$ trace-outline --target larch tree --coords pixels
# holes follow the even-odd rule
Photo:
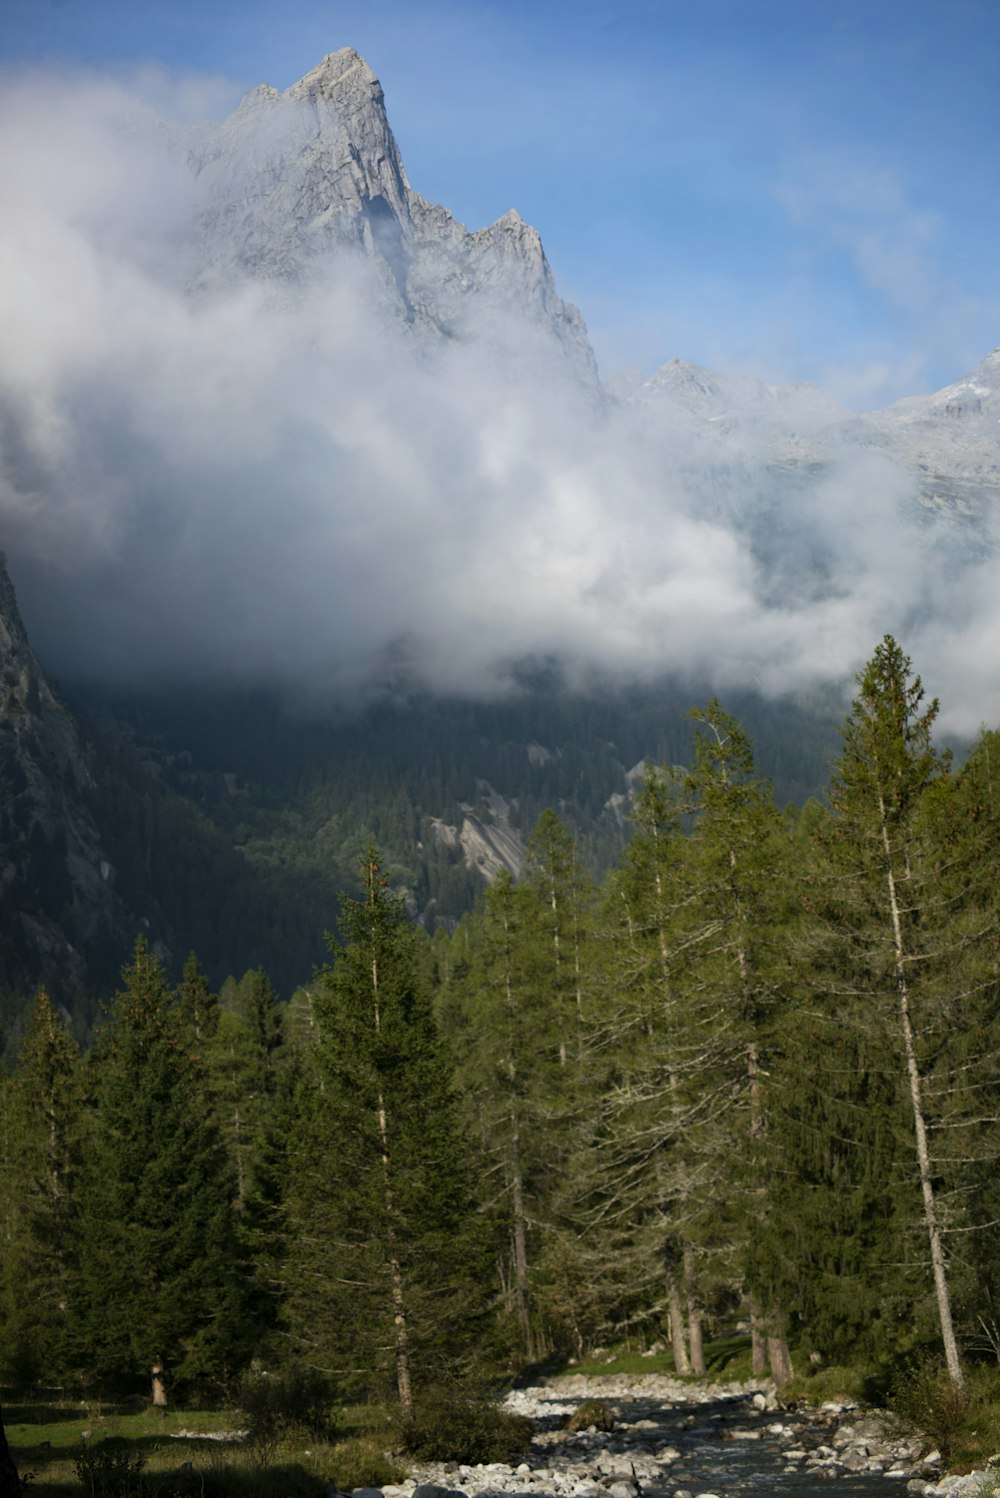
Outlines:
[[[695,1186],[700,1169],[698,1142],[711,1092],[717,1043],[693,973],[696,952],[713,931],[702,915],[683,821],[690,808],[681,773],[667,767],[647,768],[632,810],[633,831],[621,865],[609,883],[603,907],[603,924],[613,956],[606,975],[609,992],[595,1026],[594,1049],[610,1061],[611,1072],[603,1093],[601,1126],[594,1139],[595,1177],[590,1217],[611,1250],[604,1277],[621,1285],[620,1263],[629,1262],[629,1281],[655,1309],[665,1306],[675,1364],[680,1373],[704,1371],[694,1245],[700,1198]]]
[[[541,1195],[547,1139],[544,1046],[538,1043],[539,997],[526,947],[526,932],[530,927],[530,890],[515,887],[510,875],[503,870],[485,893],[479,910],[465,921],[458,941],[465,955],[442,985],[442,1005],[458,1061],[457,1074],[487,1167],[486,1207],[501,1226],[502,1259],[499,1272],[507,1310],[515,1326],[521,1355],[533,1359],[537,1348],[531,1274],[545,1208]]]
[[[542,813],[526,844],[525,876],[536,897],[539,940],[539,965],[550,994],[549,1010],[555,1020],[555,1040],[560,1066],[566,1068],[575,1045],[579,1049],[584,1021],[583,947],[587,937],[587,910],[593,899],[588,879],[581,867],[575,840],[556,813],[549,808]]]
[[[765,1349],[774,1379],[780,1384],[792,1376],[784,1309],[770,1293],[751,1250],[767,1182],[761,1157],[768,1128],[763,1050],[775,1007],[777,990],[773,958],[774,937],[785,916],[778,839],[782,825],[768,784],[756,772],[752,746],[742,726],[713,699],[705,709],[691,713],[696,722],[694,762],[686,779],[694,810],[692,841],[702,914],[711,924],[714,935],[700,946],[696,959],[703,1000],[711,1005],[719,1047],[718,1083],[728,1084],[729,1104],[720,1106],[714,1121],[718,1134],[714,1152],[717,1163],[713,1192],[717,1211],[724,1200],[736,1203],[735,1237],[749,1285],[755,1372],[763,1371]]]
[[[984,1108],[984,1084],[995,1087],[994,1045],[988,1036],[972,1034],[996,1007],[982,1000],[995,994],[995,961],[991,954],[996,925],[992,899],[983,894],[985,866],[964,844],[952,811],[957,804],[948,759],[937,752],[931,738],[939,704],[924,704],[923,686],[897,642],[887,635],[857,679],[858,692],[843,729],[843,748],[835,768],[830,798],[834,815],[826,847],[830,870],[833,951],[840,956],[843,1016],[883,1038],[885,1066],[893,1067],[906,1102],[914,1186],[929,1265],[938,1327],[950,1381],[960,1389],[965,1379],[955,1323],[953,1271],[946,1240],[951,1228],[968,1229],[968,1194],[960,1191],[970,1132],[991,1124],[992,1106]]]

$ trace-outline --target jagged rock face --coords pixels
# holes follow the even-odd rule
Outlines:
[[[430,203],[411,189],[386,115],[381,85],[367,63],[350,48],[331,54],[284,93],[261,84],[223,124],[203,126],[186,138],[185,150],[201,192],[201,250],[194,284],[209,287],[237,274],[291,281],[317,270],[336,252],[353,251],[363,258],[383,302],[399,321],[422,333],[461,337],[495,313],[512,312],[544,329],[578,378],[596,387],[596,365],[579,312],[557,296],[552,273],[536,231],[512,211],[487,228],[470,233],[444,208]]]
[[[0,554],[0,910],[4,946],[0,959],[7,982],[50,981],[54,977],[82,982],[84,965],[76,943],[89,942],[114,925],[113,871],[103,853],[94,820],[85,802],[91,779],[77,728],[69,712],[57,701],[30,648],[5,564]]]

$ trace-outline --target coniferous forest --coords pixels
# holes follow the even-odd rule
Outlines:
[[[141,937],[84,1053],[61,1021],[58,994],[39,992],[15,1069],[0,1089],[0,1377],[19,1384],[148,1391],[221,1398],[251,1366],[324,1376],[341,1397],[390,1396],[406,1414],[422,1392],[620,1343],[670,1346],[678,1372],[704,1373],[707,1340],[740,1329],[751,1339],[754,1369],[784,1382],[805,1368],[848,1363],[884,1373],[920,1353],[939,1359],[958,1388],[975,1362],[1000,1360],[1000,1123],[1000,927],[995,896],[1000,862],[1000,735],[985,730],[960,768],[934,745],[935,713],[902,649],[887,636],[861,674],[824,799],[779,811],[742,726],[716,700],[693,712],[694,752],[687,767],[649,765],[632,801],[630,840],[601,884],[555,811],[539,815],[520,882],[501,873],[453,931],[411,924],[373,846],[362,857],[356,898],[345,899],[327,963],[286,1004],[259,967],[212,988],[193,954],[177,986]]]

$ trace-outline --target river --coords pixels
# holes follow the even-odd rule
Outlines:
[[[508,1406],[531,1417],[536,1430],[530,1453],[517,1465],[424,1465],[413,1475],[417,1485],[436,1485],[438,1493],[416,1491],[415,1498],[444,1498],[444,1493],[469,1497],[532,1493],[557,1498],[701,1498],[779,1494],[791,1498],[902,1498],[927,1489],[940,1476],[940,1461],[922,1460],[920,1442],[887,1434],[879,1417],[854,1406],[828,1405],[820,1409],[782,1410],[770,1389],[738,1385],[689,1385],[662,1376],[566,1378],[511,1393]],[[585,1398],[602,1400],[615,1417],[612,1430],[566,1431],[566,1421]],[[403,1498],[414,1491],[412,1481],[385,1496]]]

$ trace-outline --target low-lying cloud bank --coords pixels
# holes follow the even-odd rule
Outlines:
[[[716,689],[753,684],[772,694],[851,677],[885,631],[897,633],[960,731],[1000,719],[1000,577],[996,560],[948,561],[932,533],[902,521],[912,482],[883,457],[848,452],[808,480],[763,474],[743,436],[739,452],[675,423],[649,423],[630,408],[599,409],[592,396],[557,375],[542,332],[511,315],[467,342],[429,347],[383,317],[361,262],[343,256],[297,287],[248,282],[190,293],[199,187],[154,121],[117,84],[41,77],[3,90],[0,118],[0,531],[37,649],[57,672],[113,679],[275,683],[345,696],[402,676],[441,692],[499,692],[524,656],[560,657],[570,673],[645,678],[673,671]]]

